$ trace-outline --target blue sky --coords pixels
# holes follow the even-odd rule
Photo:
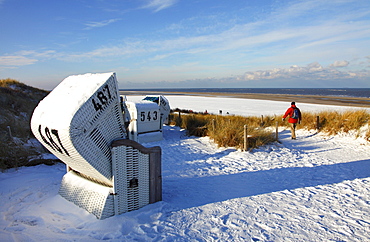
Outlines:
[[[351,87],[370,88],[370,0],[307,0],[303,1],[295,0],[97,0],[65,0],[61,1],[39,0],[0,0],[0,78],[12,78],[33,86],[46,89],[52,89],[69,75],[89,73],[116,72],[120,88],[209,87]]]

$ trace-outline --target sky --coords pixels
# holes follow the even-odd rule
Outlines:
[[[115,72],[121,89],[150,88],[286,88],[370,88],[370,0],[332,0],[328,1],[316,0],[221,0],[65,0],[61,1],[39,0],[0,0],[0,79],[11,78],[35,87],[51,90],[68,76],[89,73]]]

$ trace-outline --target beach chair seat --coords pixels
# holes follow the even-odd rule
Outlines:
[[[112,157],[113,185],[109,186],[93,181],[83,175],[78,173],[73,170],[69,170],[63,178],[59,192],[61,196],[89,212],[93,214],[100,219],[104,219],[109,217],[138,209],[146,205],[162,200],[161,159],[161,148],[157,146],[155,147],[147,148],[134,141],[124,139],[114,140],[111,146]]]
[[[160,153],[159,147],[148,150],[131,142],[120,145],[111,146],[118,140],[124,140],[126,135],[115,73],[105,73],[101,74],[90,74],[71,76],[66,78],[47,96],[41,101],[34,111],[31,121],[31,128],[36,138],[51,152],[67,165],[67,173],[63,178],[60,193],[63,197],[102,219],[117,214],[139,208],[149,203],[149,164],[151,153]],[[127,179],[131,176],[132,187],[127,188]],[[124,205],[126,203],[134,203],[134,206]],[[128,195],[137,190],[137,195]],[[127,200],[122,203],[122,197]],[[160,159],[160,155],[153,156]]]

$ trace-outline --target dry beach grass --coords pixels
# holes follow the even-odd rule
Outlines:
[[[244,148],[244,125],[247,125],[247,132],[251,137],[246,148],[256,148],[267,144],[276,141],[275,130],[276,126],[288,128],[288,123],[284,122],[274,116],[257,117],[229,116],[197,114],[191,113],[184,115],[180,115],[177,113],[171,113],[172,124],[186,129],[188,134],[196,136],[209,136],[218,145],[222,147],[229,147]],[[334,111],[323,111],[315,113],[307,112],[303,112],[304,119],[298,129],[315,130],[328,135],[336,135],[340,133],[347,133],[352,132],[357,137],[361,136],[370,142],[370,113],[365,110],[347,110],[342,112]]]
[[[48,92],[43,90],[31,87],[12,79],[2,79],[0,82],[0,170],[26,165],[30,165],[29,161],[29,157],[38,153],[33,147],[25,146],[28,142],[29,138],[33,137],[30,128],[30,121],[33,110],[41,99],[46,96]]]

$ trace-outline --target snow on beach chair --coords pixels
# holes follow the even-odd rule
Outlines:
[[[157,103],[157,104],[159,107],[161,119],[160,119],[162,124],[168,123],[169,120],[168,120],[170,112],[170,107],[169,102],[164,96],[160,95],[146,95],[143,100],[143,101],[147,101]]]
[[[63,178],[59,193],[63,197],[88,211],[100,219],[130,211],[161,200],[161,147],[146,148],[132,140],[126,140],[123,118],[115,73],[104,73],[102,74],[90,74],[71,76],[66,78],[46,97],[41,101],[34,111],[31,122],[31,128],[36,138],[55,155],[67,165],[67,173]]]
[[[134,140],[140,143],[143,143],[159,141],[163,139],[163,134],[162,130],[163,124],[168,123],[168,118],[170,111],[170,106],[168,100],[164,96],[161,95],[157,96],[147,96],[140,102],[130,102],[126,101],[122,102],[123,113],[125,122],[127,123],[127,127],[128,135],[130,140]]]
[[[162,123],[161,123],[159,107],[157,104],[150,102],[142,103],[128,102],[124,102],[124,118],[130,120],[128,127],[128,133],[129,139],[142,143],[152,142],[162,140],[163,136],[162,131]]]

